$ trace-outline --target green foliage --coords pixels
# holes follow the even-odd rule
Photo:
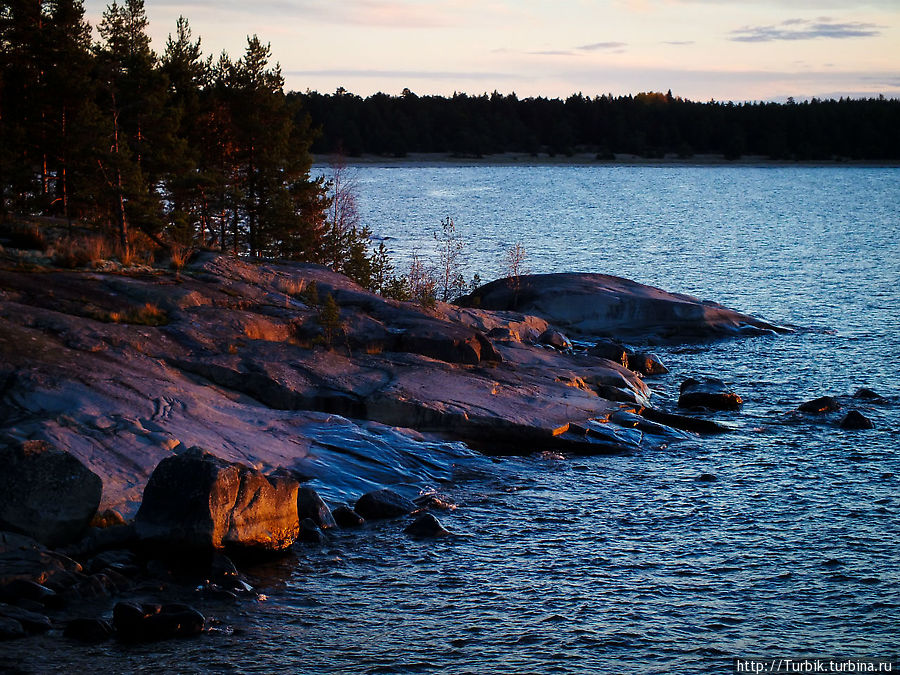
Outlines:
[[[314,279],[306,287],[302,292],[302,299],[305,304],[310,307],[318,307],[320,302],[317,283]]]
[[[328,293],[317,315],[317,320],[322,330],[322,338],[325,345],[328,349],[331,349],[337,336],[342,330],[342,323],[340,319],[340,310],[332,294]]]
[[[0,5],[0,212],[78,218],[116,237],[125,256],[135,231],[140,230],[159,245],[218,246],[235,254],[277,256],[314,260],[320,256],[322,227],[328,202],[323,181],[310,178],[310,145],[316,132],[310,122],[284,94],[280,66],[271,64],[271,48],[252,35],[241,58],[234,61],[224,53],[217,61],[204,57],[186,19],[180,17],[161,58],[151,49],[144,0],[116,0],[106,8],[98,28],[100,43],[92,45],[81,0],[18,1]]]
[[[370,282],[367,286],[368,289],[376,293],[387,295],[388,284],[394,279],[393,274],[394,268],[392,264],[386,247],[383,242],[379,242],[378,246],[374,248],[369,259],[370,269],[371,269]]]

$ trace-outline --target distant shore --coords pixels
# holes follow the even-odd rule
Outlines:
[[[405,168],[419,167],[476,166],[635,166],[658,167],[840,167],[868,167],[893,168],[900,167],[900,160],[776,160],[761,156],[747,156],[732,160],[715,154],[696,155],[686,158],[670,155],[660,158],[647,158],[630,154],[616,154],[614,158],[599,158],[593,153],[558,154],[500,153],[478,157],[453,155],[449,153],[410,153],[401,157],[374,155],[364,155],[349,157],[339,157],[335,155],[316,155],[314,165],[326,165],[334,163],[339,159],[348,166],[392,167]]]

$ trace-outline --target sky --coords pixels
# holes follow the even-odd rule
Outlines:
[[[515,93],[521,98],[532,96],[564,97],[577,92],[587,96],[662,91],[693,100],[744,101],[873,96],[900,98],[900,0],[178,0],[145,0],[154,48],[161,53],[179,15],[185,15],[206,54],[227,51],[236,59],[243,51],[250,33],[271,44],[274,59],[281,64],[288,90],[331,93],[340,87],[363,97],[379,91],[399,95],[405,87],[419,95],[488,92]],[[85,0],[87,19],[96,27],[107,1]]]

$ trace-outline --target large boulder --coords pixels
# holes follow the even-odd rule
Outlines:
[[[571,334],[598,336],[632,336],[644,338],[650,335],[675,342],[777,331],[785,333],[785,329],[714,303],[683,294],[677,294],[609,275],[580,273],[521,275],[518,289],[512,289],[505,279],[494,281],[457,300],[457,304],[491,310],[513,310],[540,317]]]
[[[42,441],[28,441],[0,451],[0,528],[23,533],[50,547],[62,546],[77,540],[85,530],[98,508],[102,491],[102,480],[81,463],[77,458]]]
[[[221,549],[226,547],[267,551],[279,551],[287,548],[296,540],[299,524],[297,510],[298,481],[285,476],[268,477],[239,463],[230,463],[194,446],[181,454],[165,458],[153,472],[145,490],[143,500],[135,520],[138,535],[142,540],[157,542],[177,548]]]
[[[696,407],[720,410],[738,410],[744,401],[740,396],[727,388],[726,384],[722,380],[715,378],[689,378],[681,383],[678,406],[684,408],[692,408]]]

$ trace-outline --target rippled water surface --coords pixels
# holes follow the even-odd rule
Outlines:
[[[489,672],[730,672],[730,657],[795,655],[896,656],[900,610],[900,463],[897,452],[900,357],[900,222],[900,170],[854,168],[619,168],[567,167],[365,168],[357,172],[363,217],[403,263],[417,244],[427,255],[430,234],[447,214],[469,235],[469,270],[493,279],[503,251],[518,240],[526,245],[531,271],[600,271],[707,298],[799,328],[791,335],[662,350],[672,373],[650,382],[658,405],[673,405],[681,379],[701,373],[725,378],[746,400],[743,411],[716,416],[736,428],[732,434],[672,445],[666,450],[621,457],[565,458],[538,453],[531,457],[461,461],[451,482],[430,486],[450,496],[460,507],[439,517],[458,537],[424,543],[407,539],[394,522],[337,537],[257,573],[269,600],[241,608],[230,619],[244,634],[155,647],[150,656],[109,646],[93,650],[92,663],[142,669],[192,667],[250,672],[484,673]],[[888,405],[860,405],[877,427],[870,431],[842,431],[832,419],[817,421],[792,412],[801,401],[827,394],[849,394],[865,385],[889,398]],[[717,480],[696,480],[706,472]]]

